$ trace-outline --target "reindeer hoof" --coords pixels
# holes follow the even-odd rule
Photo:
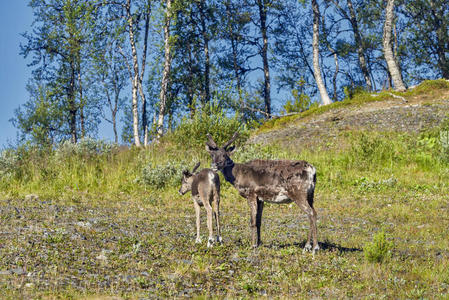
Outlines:
[[[303,250],[303,253],[308,252],[312,250],[312,247],[310,243],[306,243],[306,244]]]
[[[252,245],[252,248],[255,249],[262,245],[262,242],[260,241],[257,243]]]
[[[214,239],[213,238],[209,238],[208,241],[207,246],[208,248],[212,247],[214,243]]]
[[[312,254],[314,255],[317,251],[321,250],[320,249],[319,245],[316,245],[313,249]]]
[[[201,238],[196,238],[195,243],[197,244],[202,243],[202,242]]]
[[[216,241],[221,244],[222,244],[222,237],[221,236],[217,236],[217,240]]]

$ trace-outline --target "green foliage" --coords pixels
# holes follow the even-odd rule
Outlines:
[[[366,243],[363,249],[366,258],[368,262],[375,263],[381,263],[385,261],[391,257],[392,252],[394,245],[392,241],[388,241],[385,233],[383,230],[373,235],[373,241]]]
[[[447,16],[449,12],[449,6],[446,0],[437,0],[430,2],[423,0],[418,0],[411,2],[404,2],[403,12],[406,17],[405,34],[399,44],[407,44],[407,57],[411,60],[409,68],[416,79],[427,78],[419,72],[432,70],[440,76],[441,75],[447,79],[449,75],[449,66],[447,62],[446,53],[448,52],[449,36],[446,29],[448,26]]]
[[[175,163],[170,161],[165,164],[154,166],[149,164],[143,168],[141,177],[138,179],[143,183],[152,187],[159,189],[169,186],[176,186],[180,184],[182,176],[183,167],[187,164],[183,163]]]
[[[354,98],[363,96],[369,93],[363,88],[365,87],[358,86],[352,87],[354,86],[345,86],[344,85],[343,90],[345,96],[343,101],[347,100],[346,101],[354,99]]]
[[[30,83],[27,87],[31,97],[24,105],[15,110],[15,118],[11,120],[15,126],[19,129],[23,140],[28,139],[37,145],[44,146],[48,146],[55,142],[59,139],[59,137],[64,135],[64,128],[63,126],[65,117],[62,108],[57,102],[54,96],[54,94],[49,87],[39,84],[36,86]]]
[[[246,140],[249,134],[246,126],[241,123],[237,115],[231,117],[227,116],[225,111],[220,107],[213,104],[204,107],[202,111],[196,113],[193,119],[187,118],[183,118],[181,122],[174,132],[167,135],[165,139],[167,141],[171,141],[187,149],[192,147],[199,148],[204,148],[205,142],[207,138],[206,136],[208,133],[212,135],[217,144],[221,145],[221,144],[230,139],[234,132],[239,131],[240,135],[238,141],[242,142]]]
[[[67,157],[70,157],[74,155],[85,158],[93,157],[97,155],[110,155],[114,151],[118,150],[118,145],[116,144],[110,143],[103,140],[98,140],[90,138],[81,139],[75,144],[68,140],[61,142],[54,152],[55,158],[62,160]]]
[[[6,179],[10,179],[15,176],[16,172],[20,166],[19,163],[20,158],[17,152],[10,149],[9,149],[2,151],[0,154],[0,178]]]
[[[268,146],[263,147],[259,145],[249,145],[237,148],[235,152],[232,157],[234,161],[240,162],[244,162],[249,161],[255,159],[269,159],[271,160],[285,158],[288,156],[288,153],[281,151],[275,147],[266,147]]]
[[[442,123],[439,127],[431,129],[431,130],[421,133],[417,141],[418,150],[422,161],[428,161],[437,158],[445,162],[449,162],[449,116]]]
[[[316,102],[312,104],[312,102],[309,96],[309,95],[303,93],[303,91],[305,83],[304,79],[300,79],[296,84],[299,88],[295,88],[291,91],[293,99],[293,104],[291,100],[287,100],[286,104],[283,107],[284,111],[288,114],[288,113],[301,112],[308,110],[311,106],[312,105],[319,106]]]

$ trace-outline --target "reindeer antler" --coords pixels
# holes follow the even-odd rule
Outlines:
[[[198,162],[194,167],[192,171],[192,174],[195,173],[195,172],[198,168],[200,166],[200,162]]]
[[[218,148],[217,144],[215,142],[210,134],[208,133],[207,135],[208,141],[206,141],[206,144],[210,147],[214,148]]]
[[[233,135],[230,140],[223,145],[224,150],[225,149],[229,146],[236,140],[239,135],[239,133],[237,130]]]

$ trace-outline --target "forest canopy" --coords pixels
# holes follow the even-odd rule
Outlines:
[[[46,146],[68,140],[75,142],[83,138],[97,136],[100,122],[109,122],[117,142],[144,146],[199,114],[211,112],[236,118],[243,124],[253,124],[283,112],[306,111],[310,106],[343,100],[348,90],[378,91],[384,89],[402,90],[425,79],[449,78],[449,43],[448,22],[449,2],[441,0],[400,1],[320,0],[303,1],[291,0],[223,0],[114,0],[30,0],[34,18],[31,31],[24,33],[20,51],[33,70],[28,82],[29,100],[16,110],[13,122],[20,132],[22,140]]]

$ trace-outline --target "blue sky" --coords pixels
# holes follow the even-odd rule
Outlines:
[[[0,85],[0,149],[4,148],[10,142],[15,142],[17,131],[9,120],[13,117],[15,109],[21,104],[25,103],[28,97],[26,86],[27,81],[30,76],[30,68],[27,67],[27,62],[23,57],[19,55],[20,49],[20,43],[24,41],[20,34],[31,29],[32,19],[32,11],[27,5],[28,1],[22,0],[16,1],[2,1],[0,8]]]

